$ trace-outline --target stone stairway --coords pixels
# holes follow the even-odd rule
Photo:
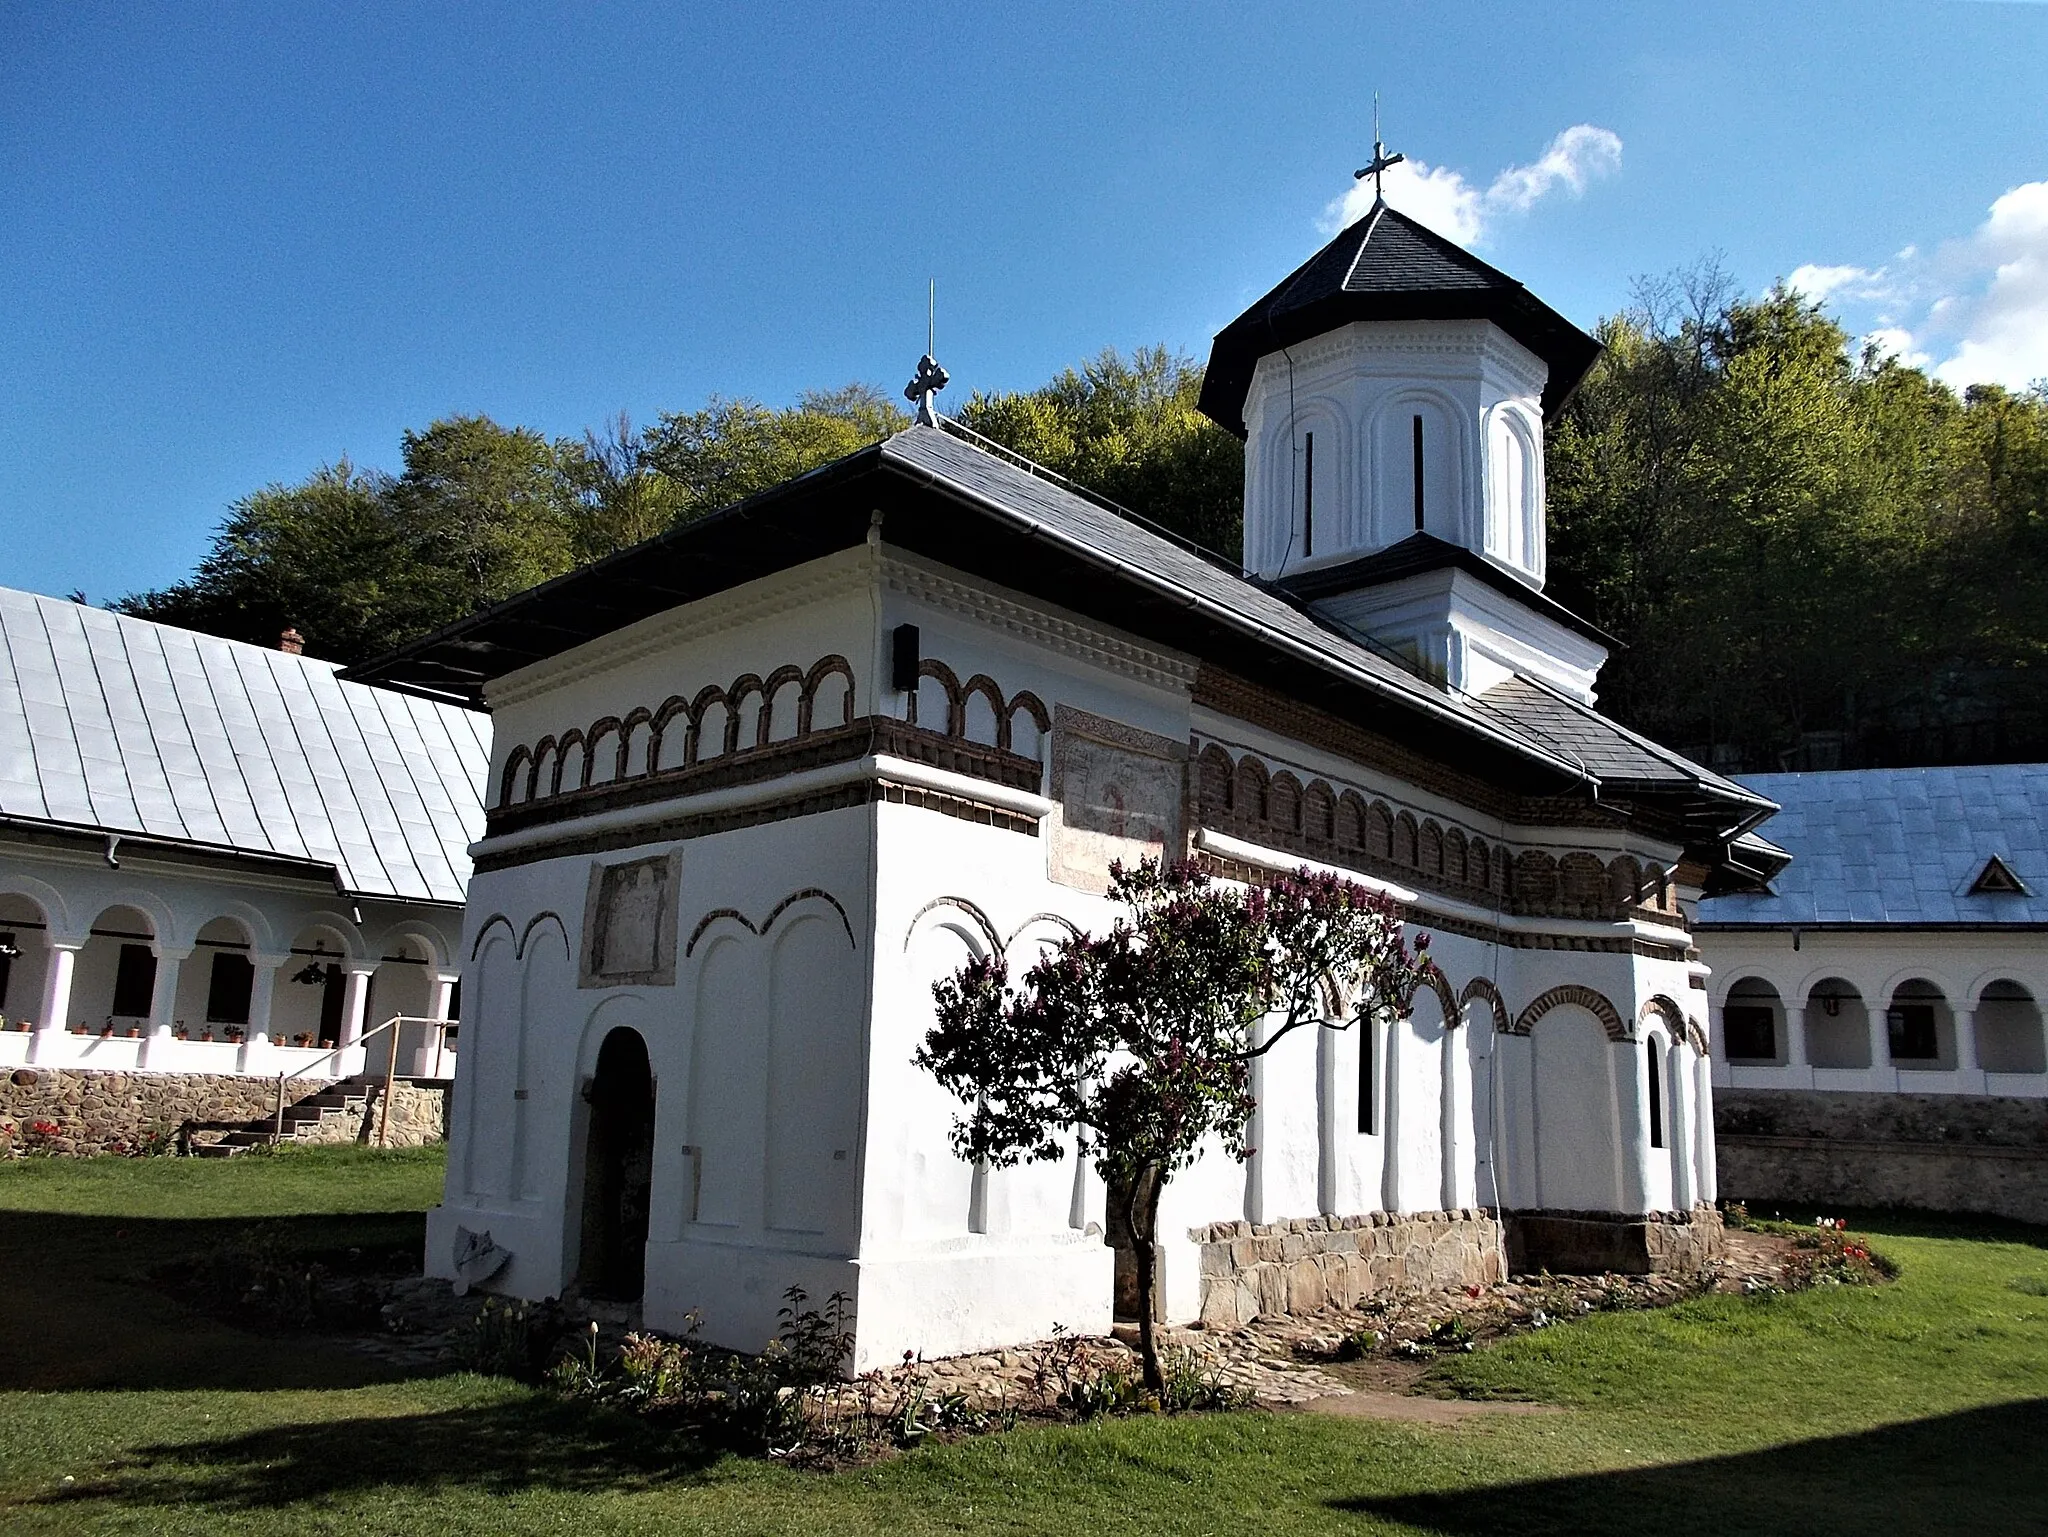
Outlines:
[[[185,1129],[187,1142],[193,1157],[231,1158],[253,1147],[326,1139],[318,1136],[323,1126],[336,1116],[367,1115],[372,1085],[364,1078],[341,1079],[287,1106],[283,1109],[281,1134],[276,1115],[240,1123],[190,1123]],[[191,1132],[223,1132],[218,1139],[203,1143],[191,1138]]]

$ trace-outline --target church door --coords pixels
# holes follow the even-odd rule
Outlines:
[[[600,1049],[596,1073],[586,1092],[589,1105],[579,1279],[585,1294],[623,1301],[637,1300],[643,1291],[654,1132],[655,1087],[644,1042],[636,1031],[619,1027],[606,1036]]]

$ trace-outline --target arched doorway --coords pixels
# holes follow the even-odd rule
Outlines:
[[[586,1091],[589,1107],[578,1281],[586,1295],[622,1301],[637,1300],[643,1292],[654,1133],[655,1088],[645,1044],[638,1031],[623,1027],[610,1031],[601,1045],[595,1074]]]

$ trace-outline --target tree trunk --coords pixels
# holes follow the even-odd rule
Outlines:
[[[1158,1209],[1163,1181],[1156,1165],[1142,1167],[1130,1184],[1127,1217],[1137,1272],[1139,1338],[1144,1387],[1153,1394],[1163,1392],[1163,1377],[1159,1361],[1155,1329],[1157,1258],[1156,1240]]]

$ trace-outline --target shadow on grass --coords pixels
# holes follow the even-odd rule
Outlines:
[[[37,1503],[58,1506],[104,1501],[129,1510],[197,1504],[220,1511],[258,1511],[383,1494],[408,1501],[447,1492],[498,1497],[535,1489],[569,1492],[628,1492],[692,1477],[719,1459],[718,1455],[629,1415],[558,1402],[537,1394],[508,1402],[411,1416],[335,1420],[279,1425],[223,1440],[142,1448],[103,1477],[45,1495]]]
[[[259,1228],[272,1248],[291,1255],[421,1250],[425,1219],[417,1212],[265,1218],[159,1219],[0,1211],[0,1387],[37,1390],[337,1388],[381,1383],[412,1375],[321,1332],[268,1329],[252,1316],[249,1328],[235,1326],[239,1298],[204,1299],[208,1307],[190,1307],[151,1278],[165,1268],[247,1240]]]
[[[1372,1497],[1332,1502],[1338,1510],[1405,1522],[1452,1537],[1524,1537],[1569,1533],[1576,1537],[1639,1537],[1648,1528],[1665,1537],[1693,1534],[1944,1533],[2048,1530],[2048,1490],[2040,1476],[2040,1448],[2048,1438],[2048,1399],[2035,1399],[1749,1453],[1650,1468],[1555,1478],[1443,1493]]]

